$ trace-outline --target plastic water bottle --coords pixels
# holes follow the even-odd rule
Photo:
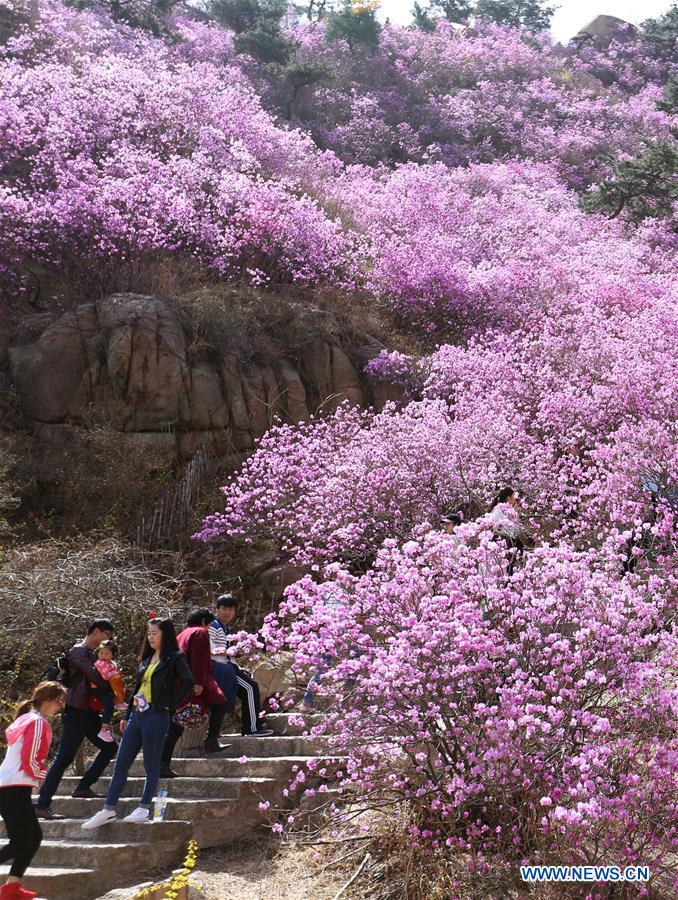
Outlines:
[[[154,815],[153,817],[154,821],[160,821],[164,819],[166,809],[168,800],[168,790],[161,790],[155,799],[154,806]]]

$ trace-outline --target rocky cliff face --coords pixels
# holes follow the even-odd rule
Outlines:
[[[292,358],[280,358],[264,363],[249,362],[226,350],[210,361],[193,360],[189,336],[177,310],[158,296],[119,294],[77,307],[46,326],[36,339],[9,348],[11,374],[26,412],[42,441],[64,445],[75,428],[92,421],[104,421],[172,462],[190,458],[200,444],[223,456],[248,452],[276,417],[288,422],[299,422],[320,409],[330,410],[344,401],[380,407],[390,397],[383,389],[369,382],[337,340],[310,335],[308,344]]]

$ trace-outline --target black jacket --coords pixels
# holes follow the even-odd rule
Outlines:
[[[166,659],[160,661],[151,678],[151,710],[156,712],[161,711],[173,712],[176,708],[191,692],[194,685],[194,679],[185,657],[181,651],[177,651]],[[131,700],[125,718],[129,718],[134,707],[133,696],[138,693],[143,676],[151,661],[152,657],[148,657],[142,661],[138,669]]]
[[[91,691],[90,686],[92,682],[100,688],[111,690],[110,686],[93,665],[98,656],[83,643],[79,643],[69,650],[67,655],[68,689],[66,705],[82,710],[88,710]]]

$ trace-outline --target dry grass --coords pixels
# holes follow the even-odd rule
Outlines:
[[[322,871],[327,859],[318,848],[263,842],[209,851],[200,854],[193,878],[200,886],[206,900],[331,900],[346,882],[346,872],[332,870]]]
[[[186,328],[191,338],[191,352],[199,358],[216,354],[219,358],[225,350],[238,356],[245,365],[249,362],[263,363],[300,356],[315,339],[339,342],[358,364],[385,347],[412,353],[422,349],[407,330],[398,328],[388,310],[379,308],[374,299],[356,292],[350,295],[336,291],[288,286],[271,289],[258,289],[244,284],[222,283],[207,283],[190,292],[170,295],[185,318]]]
[[[181,622],[186,606],[184,599],[188,581],[177,556],[169,553],[141,555],[117,539],[93,540],[76,542],[44,541],[7,550],[2,557],[0,568],[0,680],[2,684],[2,703],[9,705],[29,693],[56,656],[82,638],[89,622],[104,615],[116,624],[120,652],[119,661],[128,680],[136,669],[137,654],[149,610],[159,615],[175,614]],[[0,722],[12,711],[5,706],[0,711]]]

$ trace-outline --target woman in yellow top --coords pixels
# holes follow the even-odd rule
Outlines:
[[[152,801],[157,789],[160,775],[162,750],[169,727],[171,714],[192,690],[194,681],[186,660],[178,646],[174,627],[171,619],[152,619],[148,623],[133,695],[129,705],[126,719],[120,724],[123,735],[104,808],[83,824],[82,829],[92,829],[117,819],[116,806],[125,786],[130,768],[141,749],[146,776],[144,790],[138,806],[124,821],[141,822],[148,820]]]

